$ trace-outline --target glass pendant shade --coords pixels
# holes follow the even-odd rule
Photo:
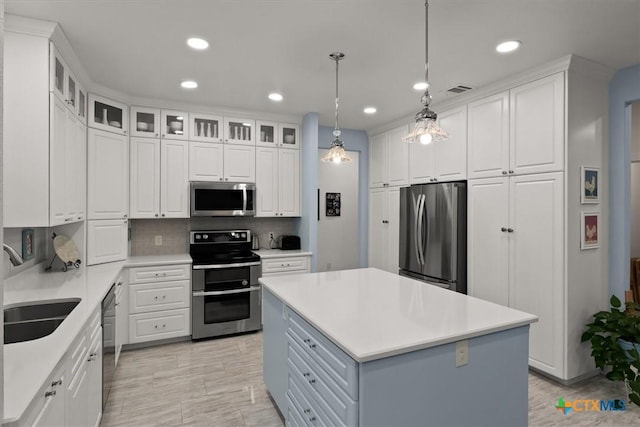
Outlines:
[[[339,139],[340,131],[334,131],[334,139],[331,144],[329,152],[324,156],[320,159],[324,162],[330,162],[338,164],[343,163],[347,163],[351,161],[351,159],[346,153],[344,147],[344,143]],[[336,136],[336,132],[338,133]]]

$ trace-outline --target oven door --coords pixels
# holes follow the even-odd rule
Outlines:
[[[259,274],[259,266],[220,269],[198,270],[193,270],[192,319],[192,338],[197,339],[225,335],[261,329],[261,288],[257,281]]]

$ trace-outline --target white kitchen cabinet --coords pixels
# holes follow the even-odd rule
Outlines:
[[[256,152],[255,147],[243,145],[228,144],[224,144],[223,148],[224,156],[224,181],[239,182],[255,182],[255,160]]]
[[[537,315],[540,321],[531,325],[530,336],[530,365],[559,377],[563,367],[562,353],[563,329],[556,326],[562,324],[564,269],[564,217],[563,213],[564,185],[563,172],[474,180],[469,182],[468,240],[469,244],[468,287],[470,295]]]
[[[128,342],[133,344],[171,338],[186,336],[191,334],[191,269],[189,264],[168,265],[130,268],[128,272]]]
[[[43,387],[30,406],[30,411],[23,416],[24,421],[23,425],[43,427],[57,426],[61,426],[65,425],[65,402],[66,366],[64,359],[58,365],[53,372],[45,382]]]
[[[162,140],[141,138],[131,138],[130,199],[131,218],[185,218],[189,217],[188,194],[188,143],[181,141]]]
[[[123,135],[94,129],[90,129],[88,135],[88,220],[124,218],[128,217],[129,203],[128,191],[129,187],[129,154],[128,137]]]
[[[371,189],[369,193],[369,267],[373,267],[388,271],[397,274],[399,269],[399,227],[400,213],[399,209],[400,201],[400,187],[384,188]]]
[[[190,124],[189,131],[189,141],[223,143],[222,133],[223,135],[223,120],[222,116],[207,114],[193,113],[189,113],[189,120]]]
[[[88,127],[127,136],[129,127],[128,122],[129,117],[128,112],[128,106],[125,104],[90,92],[89,100]]]
[[[232,144],[249,145],[254,146],[256,141],[255,134],[256,123],[255,120],[246,119],[229,117],[224,116],[224,142]]]
[[[85,425],[92,427],[98,427],[102,416],[102,329],[99,325],[95,334],[89,348],[89,354],[87,360],[87,395],[86,420]]]
[[[409,184],[409,144],[401,140],[408,132],[408,126],[402,126],[371,138],[369,166],[370,174],[370,188],[393,186],[403,186]]]
[[[131,218],[155,218],[159,217],[160,209],[160,171],[161,167],[160,156],[160,140],[147,138],[136,138],[132,137],[130,140],[130,212]]]
[[[102,220],[88,221],[87,228],[87,264],[92,265],[115,261],[124,260],[127,258],[128,219],[116,219],[114,220]]]
[[[256,146],[269,147],[275,148],[279,146],[278,123],[269,121],[259,121],[259,119],[256,123]]]
[[[282,256],[278,256],[270,255],[266,258],[262,258],[261,262],[262,270],[262,277],[289,274],[310,273],[310,255],[292,255],[286,254],[284,250]]]
[[[136,106],[130,106],[130,137],[159,138],[160,136],[161,129],[160,114],[160,109]]]
[[[86,134],[83,123],[86,117],[85,109],[80,107],[82,101],[86,107],[86,95],[80,84],[48,38],[10,31],[6,31],[4,45],[4,65],[3,84],[4,88],[3,153],[3,219],[5,227],[47,227],[85,220],[85,193],[84,188],[86,164]]]
[[[468,178],[476,178],[495,177],[507,174],[509,169],[509,92],[505,91],[468,104]]]
[[[300,147],[299,125],[295,124],[285,123],[278,123],[278,146],[282,148],[299,149]]]
[[[189,181],[220,181],[224,180],[224,157],[223,144],[206,143],[198,142],[189,142]]]
[[[439,114],[438,119],[439,125],[450,135],[446,140],[425,145],[418,142],[409,144],[409,168],[410,176],[409,180],[411,184],[421,183],[455,181],[466,179],[467,160],[467,110],[465,105]]]
[[[257,190],[256,211],[256,216],[266,217],[287,216],[291,217],[300,216],[300,163],[299,150],[256,147],[256,186]]]
[[[469,150],[468,177],[471,179],[505,175],[552,172],[564,170],[565,130],[565,73],[560,72],[482,99],[469,104]]]
[[[165,110],[161,110],[160,114],[161,118],[161,139],[167,139],[187,141],[189,139],[188,124],[188,113],[183,111]]]

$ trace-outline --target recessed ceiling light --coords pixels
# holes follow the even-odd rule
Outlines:
[[[208,48],[209,44],[207,41],[201,38],[194,37],[192,38],[187,39],[187,45],[192,48],[198,50],[203,50]]]
[[[190,89],[194,89],[198,87],[198,86],[197,82],[191,80],[187,80],[180,83],[183,88]]]
[[[428,88],[429,84],[426,82],[418,82],[413,85],[413,89],[416,90],[421,90],[419,91],[425,90]]]
[[[377,109],[374,107],[367,107],[362,111],[367,114],[373,114],[377,112]]]
[[[516,50],[520,47],[522,43],[520,41],[516,40],[510,40],[501,43],[496,46],[496,51],[500,53],[507,53],[512,52]]]
[[[268,98],[273,101],[281,101],[283,100],[283,96],[279,93],[273,92],[268,95]]]

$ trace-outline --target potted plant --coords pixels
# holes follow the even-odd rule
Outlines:
[[[592,350],[591,354],[595,361],[596,367],[607,371],[606,376],[610,381],[625,381],[629,399],[640,407],[640,304],[627,302],[626,307],[622,309],[622,303],[614,294],[610,299],[610,309],[606,311],[600,311],[593,315],[593,321],[586,325],[586,329],[581,338],[582,342],[590,341]]]

